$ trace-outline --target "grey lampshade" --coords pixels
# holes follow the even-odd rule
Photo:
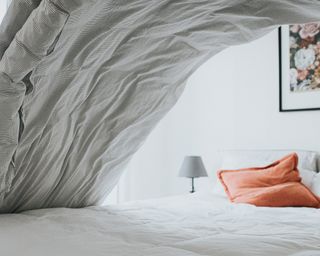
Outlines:
[[[196,178],[199,177],[206,177],[208,176],[204,165],[202,160],[200,156],[186,156],[180,169],[179,176],[182,177]]]

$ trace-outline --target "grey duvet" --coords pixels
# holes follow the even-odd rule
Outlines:
[[[9,212],[48,207],[80,207],[99,204],[116,184],[126,164],[141,145],[150,131],[175,103],[181,94],[187,79],[192,72],[208,58],[229,46],[250,41],[263,35],[280,24],[311,22],[320,20],[320,4],[318,0],[214,0],[163,0],[159,1],[145,0],[14,0],[0,28],[0,212]]]

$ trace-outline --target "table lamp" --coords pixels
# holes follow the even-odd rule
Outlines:
[[[200,177],[206,177],[208,176],[204,165],[202,160],[200,156],[186,156],[180,169],[179,176],[180,177],[184,177],[191,178],[192,186],[190,193],[194,193],[195,192],[194,183],[194,179]]]

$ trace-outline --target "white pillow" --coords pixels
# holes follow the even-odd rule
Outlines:
[[[313,171],[317,173],[317,165],[318,153],[312,151],[290,150],[229,150],[222,152],[222,164],[221,169],[237,169],[251,167],[257,167],[264,166],[268,165],[277,160],[293,152],[297,153],[299,159],[298,166],[299,169],[304,169]]]
[[[212,190],[213,193],[220,196],[227,197],[227,195],[223,187],[223,186],[218,178],[218,176],[215,180],[215,183]]]
[[[302,169],[300,170],[299,171],[300,176],[302,179],[302,183],[312,191],[312,193],[320,197],[320,173],[315,173],[309,170]]]
[[[312,181],[311,190],[313,193],[319,197],[320,197],[320,173],[317,173],[314,177]]]
[[[312,190],[312,186],[313,182],[314,179],[317,174],[314,172],[309,170],[303,169],[299,169],[299,173],[301,178],[302,178],[302,183],[311,190]]]

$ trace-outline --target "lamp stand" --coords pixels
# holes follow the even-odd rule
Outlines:
[[[194,193],[195,192],[194,181],[194,177],[191,178],[192,191],[191,189],[190,193]]]

